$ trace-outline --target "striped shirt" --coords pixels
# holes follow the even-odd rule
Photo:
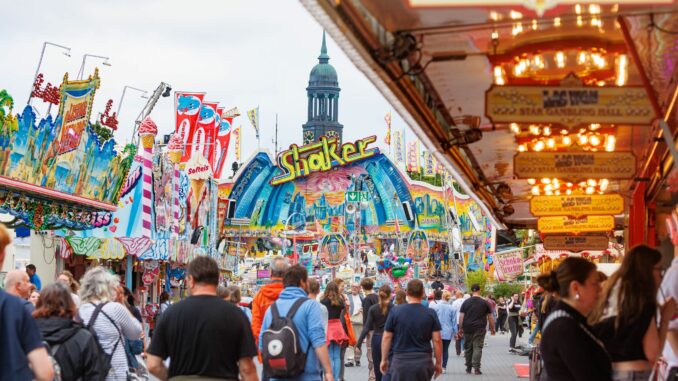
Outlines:
[[[105,352],[110,354],[118,341],[120,341],[117,346],[111,360],[111,370],[106,378],[106,381],[125,381],[127,376],[128,366],[127,359],[124,348],[124,343],[120,335],[120,331],[126,337],[130,339],[139,339],[142,327],[138,320],[121,304],[116,302],[109,302],[104,307],[94,323],[94,330],[102,347]],[[84,324],[88,324],[91,317],[95,309],[95,305],[91,303],[85,303],[80,306],[79,311],[79,315]],[[111,321],[115,321],[115,325]]]

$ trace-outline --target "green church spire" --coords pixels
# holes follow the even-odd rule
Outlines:
[[[321,53],[318,59],[320,63],[328,63],[330,57],[329,57],[327,53],[326,40],[325,31],[323,31],[323,36],[322,40]]]

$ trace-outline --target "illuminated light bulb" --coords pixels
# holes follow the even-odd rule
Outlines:
[[[566,195],[571,195],[572,193],[573,192],[569,189],[566,190]]]
[[[582,188],[586,186],[586,182],[584,181],[585,182],[581,182],[577,185],[581,188]]]
[[[588,137],[585,135],[579,135],[578,142],[581,145],[586,145],[588,142]]]
[[[490,19],[494,21],[498,21],[499,20],[499,16],[497,12],[495,11],[491,11],[490,14]]]
[[[521,19],[522,17],[522,13],[512,10],[511,10],[509,14],[511,19],[514,20]]]
[[[552,184],[556,187],[560,187],[560,184],[558,179],[557,178],[553,178],[555,179],[552,179]]]
[[[540,140],[536,142],[533,148],[535,152],[536,151],[542,151],[545,147],[545,145],[543,141]]]
[[[494,72],[495,84],[498,85],[504,85],[505,81],[503,69],[501,66],[495,66],[494,68]]]
[[[588,54],[586,51],[582,51],[578,53],[577,60],[578,64],[582,65],[586,63],[588,59]]]
[[[589,129],[592,131],[594,131],[600,128],[601,126],[600,124],[596,123],[592,124],[590,124]]]
[[[527,149],[525,145],[523,144],[522,144],[518,146],[518,151],[521,152],[525,152]]]
[[[572,144],[572,141],[570,137],[568,136],[564,136],[562,139],[562,141],[563,145],[568,146]]]
[[[556,51],[555,59],[557,67],[561,68],[565,67],[566,62],[566,58],[564,53],[562,51],[558,51],[557,53]]]
[[[605,146],[605,150],[609,152],[610,152],[614,151],[616,142],[616,139],[614,135],[608,135],[606,141]]]
[[[553,186],[550,184],[549,184],[545,186],[544,189],[547,192],[549,192],[553,190]]]
[[[573,187],[573,183],[569,182],[567,184],[566,182],[566,187],[571,188]]]
[[[606,82],[601,80],[602,81],[598,81],[597,80],[596,85],[600,87],[604,87],[606,84]]]
[[[561,129],[560,133],[563,135],[566,135],[570,132],[566,129]]]
[[[576,4],[575,7],[575,13],[577,14],[581,14],[582,10],[582,8],[580,4]]]
[[[530,125],[529,128],[530,133],[533,135],[539,135],[540,133],[540,128],[536,125]]]
[[[518,22],[514,24],[512,31],[512,35],[515,36],[519,34],[523,31],[522,23],[520,22]]]
[[[561,192],[558,190],[556,190],[555,193],[555,195],[559,196],[560,194],[561,196]]]
[[[542,184],[550,184],[551,180],[550,178],[542,178],[541,180]]]
[[[582,25],[583,27],[583,19],[581,15],[577,16],[577,26],[581,27]]]
[[[551,191],[546,191],[545,194],[549,196],[553,195],[553,192]]]
[[[533,30],[537,30],[538,28],[537,20],[535,19],[533,19],[532,22],[532,28]]]
[[[532,187],[531,191],[533,195],[539,195],[540,193],[539,186],[535,186],[533,187]]]
[[[616,65],[616,75],[615,84],[618,86],[623,86],[626,84],[628,77],[628,59],[626,55],[622,54],[617,58]]]
[[[591,187],[587,187],[586,190],[586,194],[593,194],[595,192],[595,188]]]
[[[497,30],[494,30],[491,35],[492,40],[498,40],[499,38],[499,34]]]
[[[612,14],[613,13],[617,13],[619,9],[619,4],[614,4],[611,9]]]
[[[528,184],[531,185],[535,185],[536,183],[536,179],[532,178],[531,178],[527,180]]]
[[[561,25],[561,21],[560,17],[555,17],[554,20],[554,27],[560,27]]]
[[[589,13],[592,14],[599,14],[601,10],[599,5],[597,4],[590,4],[589,7]]]
[[[534,62],[535,66],[541,69],[543,69],[545,65],[541,55],[535,55],[534,58]]]
[[[597,184],[596,180],[592,179],[588,179],[586,183],[588,186],[593,187],[597,185]]]
[[[596,135],[592,135],[589,140],[591,145],[596,146],[598,146],[601,142],[600,138]]]
[[[607,188],[609,184],[609,180],[607,179],[601,179],[599,184],[599,188],[601,191],[605,191]]]
[[[546,142],[546,146],[549,148],[554,148],[555,146],[555,139],[551,138],[549,138]]]
[[[551,128],[547,126],[543,128],[543,132],[542,130],[544,136],[548,136],[551,135]]]
[[[518,124],[516,123],[510,123],[510,130],[515,134],[520,134],[521,130]]]

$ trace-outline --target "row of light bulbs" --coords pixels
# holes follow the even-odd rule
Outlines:
[[[601,180],[590,179],[578,183],[564,182],[556,178],[543,178],[538,181],[535,179],[528,179],[528,184],[532,185],[531,191],[532,195],[571,195],[574,193],[584,193],[589,195],[598,193],[599,194],[603,194],[609,185],[609,179],[599,179]]]
[[[517,147],[519,152],[533,151],[556,150],[560,148],[566,148],[572,146],[575,142],[585,150],[593,151],[604,150],[608,152],[614,151],[616,143],[616,139],[614,135],[593,133],[579,133],[575,135],[566,135],[559,137],[554,137],[533,139],[531,142],[521,144]]]

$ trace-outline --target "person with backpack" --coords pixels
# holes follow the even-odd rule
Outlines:
[[[147,365],[150,372],[161,380],[174,379],[205,379],[212,380],[216,379],[254,381],[258,380],[253,358],[258,354],[247,318],[237,307],[216,295],[220,274],[217,262],[209,256],[199,256],[190,262],[187,271],[186,284],[191,296],[171,306],[162,315],[155,330],[147,355]],[[167,358],[171,358],[168,370],[164,363]]]
[[[319,304],[312,301],[307,297],[308,274],[306,269],[299,265],[294,265],[287,270],[283,277],[284,288],[279,297],[267,310],[263,320],[259,342],[259,346],[262,356],[265,374],[272,380],[311,381],[334,381],[325,336],[322,314]]]
[[[99,367],[106,381],[115,381],[126,380],[129,370],[127,358],[124,346],[124,338],[139,339],[142,332],[142,326],[124,305],[124,292],[120,285],[119,278],[104,267],[98,266],[87,271],[81,280],[79,318],[96,339],[99,345]]]
[[[33,316],[45,342],[48,346],[48,351],[53,360],[58,364],[58,374],[62,380],[102,380],[102,374],[99,369],[98,347],[95,339],[91,333],[80,324],[73,320],[77,310],[68,287],[60,283],[55,283],[44,287],[38,300]]]

